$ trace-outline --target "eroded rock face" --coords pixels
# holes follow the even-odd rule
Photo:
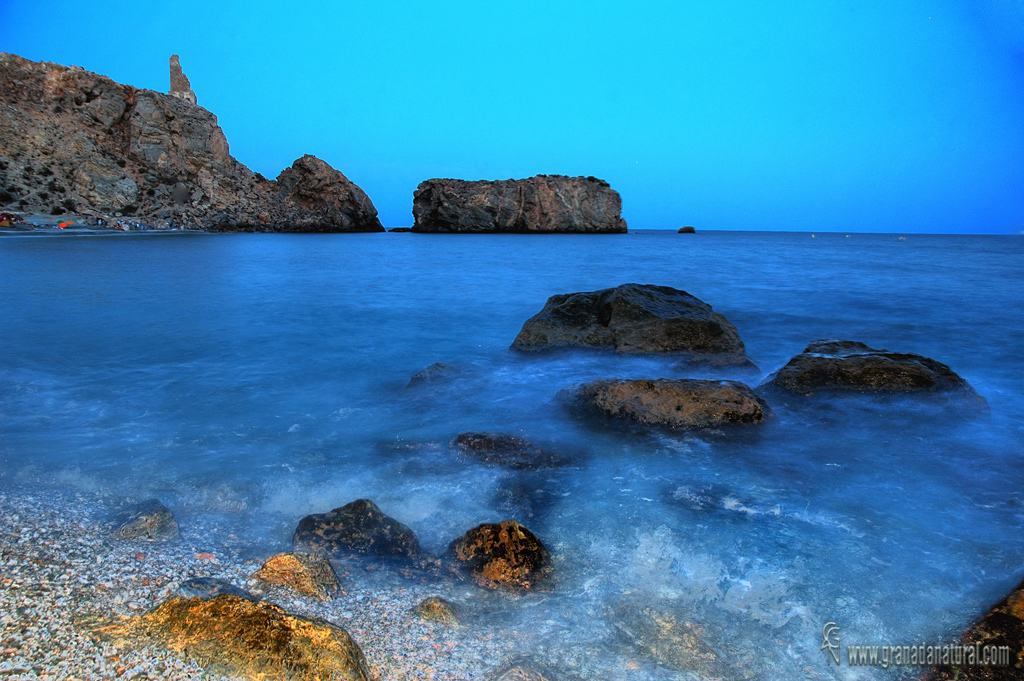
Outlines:
[[[447,557],[458,568],[468,573],[475,582],[489,588],[508,587],[528,589],[533,587],[547,575],[549,555],[542,543],[526,528],[513,520],[504,520],[497,524],[481,524],[450,544]]]
[[[119,514],[117,520],[118,526],[116,533],[119,538],[149,541],[167,541],[179,536],[179,528],[173,513],[157,499],[149,499],[134,505],[126,509]]]
[[[248,600],[231,595],[220,595],[208,600],[198,599],[171,598],[145,614],[94,628],[96,635],[123,645],[159,645],[195,660],[208,671],[229,676],[285,681],[311,681],[325,679],[349,681],[369,681],[372,677],[362,651],[345,630],[325,621],[293,615],[269,603]]]
[[[768,404],[747,386],[740,382],[691,379],[605,379],[578,385],[561,392],[560,396],[571,410],[582,416],[598,416],[634,424],[681,429],[715,428],[738,424],[759,424],[773,414]]]
[[[0,52],[0,95],[6,108],[0,119],[0,183],[4,190],[5,208],[46,213],[74,212],[85,215],[108,216],[119,213],[152,222],[221,230],[278,231],[383,231],[375,209],[365,193],[336,170],[312,156],[304,156],[272,182],[234,160],[216,116],[182,96],[134,88],[80,68],[32,61]]]
[[[968,647],[977,644],[982,646],[1009,647],[1008,666],[984,666],[972,665],[965,659],[959,661],[951,659],[941,666],[930,669],[921,677],[921,681],[1016,681],[1024,677],[1024,581],[1004,599],[991,608],[987,614],[964,633],[960,642]]]
[[[361,555],[385,557],[416,557],[420,552],[419,540],[410,528],[383,513],[371,500],[358,500],[324,514],[315,514],[304,517],[298,525],[292,540],[296,548],[303,551],[323,553],[333,557],[342,558],[354,555]]]
[[[336,573],[325,555],[316,553],[310,554],[302,553],[282,552],[268,558],[257,572],[253,574],[253,578],[270,583],[290,586],[301,594],[322,600],[329,600],[341,594],[342,588]]]
[[[414,193],[413,213],[415,221],[412,230],[416,232],[454,232],[477,233],[491,232],[528,233],[582,232],[589,233],[626,233],[626,222],[621,217],[621,198],[605,181],[590,177],[571,177],[555,175],[540,175],[522,180],[472,181],[449,179],[432,179],[422,182]]]
[[[821,394],[911,395],[946,397],[984,405],[984,401],[967,382],[944,364],[920,355],[877,350],[855,341],[825,339],[811,342],[802,353],[794,357],[781,369],[770,377],[758,388],[759,392],[777,392],[794,396],[809,397]]]
[[[169,94],[176,97],[186,100],[193,104],[197,104],[197,99],[196,95],[192,89],[189,79],[186,77],[181,68],[179,56],[176,54],[171,56],[169,61],[170,83],[170,87]]]
[[[533,352],[575,347],[607,349],[626,354],[671,354],[690,364],[739,367],[752,366],[736,328],[709,305],[687,293],[670,287],[635,284],[625,284],[617,287],[597,291],[555,295],[550,298],[540,312],[526,321],[511,347],[515,350]]]

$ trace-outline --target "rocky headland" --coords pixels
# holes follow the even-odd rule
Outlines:
[[[314,156],[305,155],[271,181],[234,159],[215,115],[196,104],[196,97],[175,56],[171,61],[171,92],[167,94],[125,85],[78,67],[31,61],[9,53],[0,53],[0,94],[6,106],[0,120],[0,209],[53,214],[69,213],[102,218],[131,216],[163,226],[182,225],[214,231],[270,231],[333,232],[384,231],[374,206],[365,193],[341,173]]]
[[[606,181],[591,177],[571,177],[556,175],[539,175],[528,179],[489,181],[469,181],[453,179],[432,179],[421,182],[414,194],[414,232],[501,233],[626,233],[626,221],[621,216],[621,197]]]

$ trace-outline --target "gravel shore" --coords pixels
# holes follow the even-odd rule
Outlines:
[[[173,594],[181,582],[194,577],[219,577],[291,612],[326,619],[348,630],[363,650],[377,679],[486,679],[536,645],[537,632],[519,632],[471,620],[456,628],[419,620],[410,612],[424,598],[437,595],[459,604],[471,599],[489,603],[485,609],[501,609],[500,597],[457,582],[420,583],[385,571],[350,570],[335,564],[346,594],[323,604],[289,589],[249,579],[260,565],[245,545],[214,520],[197,528],[194,523],[181,527],[181,538],[164,544],[119,539],[113,534],[112,501],[97,494],[21,488],[0,490],[0,679],[223,679],[159,648],[124,650],[93,639],[84,623],[141,614]]]

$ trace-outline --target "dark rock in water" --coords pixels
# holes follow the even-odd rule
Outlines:
[[[436,362],[413,375],[410,379],[407,387],[412,387],[426,383],[432,383],[453,376],[458,370],[454,367],[442,362]]]
[[[390,233],[406,233],[414,231],[411,227],[397,227],[386,230]]]
[[[684,234],[694,234],[696,229],[692,226],[684,226],[679,228],[677,233]]]
[[[600,416],[648,426],[660,426],[679,429],[715,428],[735,424],[758,424],[773,414],[767,403],[747,386],[739,382],[691,379],[634,379],[605,379],[578,385],[558,393],[571,410],[582,416]]]
[[[504,467],[515,470],[533,469],[560,465],[566,463],[562,459],[546,452],[523,439],[515,436],[499,433],[475,433],[467,432],[458,435],[451,444],[461,456],[484,464]]]
[[[428,597],[419,603],[414,610],[414,614],[421,619],[432,622],[454,626],[458,626],[459,621],[455,607],[449,602],[439,597]]]
[[[257,572],[252,577],[265,582],[290,586],[301,594],[322,600],[329,600],[344,593],[336,573],[325,555],[316,553],[309,554],[301,553],[283,552],[268,558]]]
[[[625,284],[614,288],[596,291],[556,295],[549,298],[541,312],[526,321],[511,347],[521,351],[540,351],[574,347],[603,348],[626,354],[682,354],[685,360],[699,363],[706,356],[712,356],[719,365],[746,365],[750,363],[736,328],[707,304],[683,291],[664,286]]]
[[[489,680],[492,681],[555,681],[555,677],[542,668],[531,662],[524,661],[520,661],[504,668]]]
[[[322,552],[332,557],[342,558],[354,555],[363,555],[385,557],[413,557],[421,553],[417,537],[410,528],[385,514],[370,500],[358,500],[326,513],[306,516],[300,521],[293,537],[293,543],[297,549],[315,552]]]
[[[195,104],[195,96],[174,57],[171,65],[172,85],[170,94],[135,88],[80,68],[27,60],[12,54],[0,53],[0,100],[6,105],[0,123],[0,188],[23,201],[18,210],[49,213],[55,205],[86,216],[131,215],[141,220],[221,231],[304,231],[317,232],[384,231],[369,197],[341,173],[313,156],[303,156],[273,182],[252,171],[230,155],[228,143],[215,115]],[[49,176],[51,192],[37,192],[28,178]]]
[[[414,193],[414,232],[466,232],[473,233],[496,232],[527,233],[579,232],[594,233],[626,233],[626,222],[621,217],[621,198],[605,181],[590,177],[570,177],[554,175],[541,175],[525,179],[497,181],[468,181],[452,179],[432,179],[422,182]]]
[[[175,596],[183,598],[192,598],[209,599],[224,594],[232,595],[251,600],[258,600],[253,595],[224,579],[204,577],[190,579],[180,583],[174,594]]]
[[[613,625],[623,638],[638,650],[662,664],[680,671],[697,673],[703,678],[734,678],[716,652],[702,639],[700,626],[680,619],[671,613],[656,606],[629,602],[617,605],[612,609],[611,620]]]
[[[973,664],[966,659],[942,661],[942,665],[930,669],[921,677],[921,681],[1018,681],[1024,677],[1024,582],[1021,582],[1006,598],[995,605],[961,636],[961,645],[972,647],[970,653],[975,655],[973,647],[977,644],[983,646],[1006,647],[1006,666],[980,666],[980,660],[976,660]]]
[[[469,531],[449,546],[447,557],[459,569],[470,574],[474,581],[489,588],[508,587],[528,589],[533,587],[548,574],[549,552],[528,529],[513,520],[504,520],[497,524],[483,524]]]
[[[185,653],[209,672],[234,677],[296,681],[313,681],[327,679],[342,681],[369,681],[373,678],[360,648],[345,630],[326,621],[291,614],[274,605],[221,594],[209,600],[171,598],[141,616],[127,618],[94,628],[92,633],[120,645],[131,647],[158,645],[180,654]]]
[[[179,533],[178,525],[172,512],[168,509],[157,499],[150,499],[139,503],[121,512],[117,517],[118,528],[115,532],[120,539],[135,539],[147,541],[166,541],[177,537]]]
[[[802,353],[796,356],[758,387],[759,392],[769,393],[774,392],[806,397],[822,394],[830,395],[843,394],[938,396],[961,399],[983,405],[984,401],[967,382],[944,364],[920,355],[873,349],[862,343],[842,340],[825,339],[811,342]]]

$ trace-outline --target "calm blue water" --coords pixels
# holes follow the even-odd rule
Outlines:
[[[558,557],[556,589],[521,616],[551,633],[550,659],[575,646],[601,644],[610,660],[624,651],[611,614],[621,599],[650,600],[694,623],[740,678],[854,678],[825,664],[820,631],[825,621],[840,623],[844,642],[904,644],[948,641],[1024,576],[1024,353],[1024,239],[1014,237],[809,234],[642,232],[612,236],[278,235],[149,235],[114,237],[9,237],[0,242],[0,482],[52,484],[130,496],[156,494],[182,513],[227,513],[257,547],[282,548],[299,518],[367,496],[414,529],[434,552],[475,524],[515,516],[542,538]],[[545,359],[517,357],[506,351],[522,324],[554,293],[605,288],[629,281],[683,288],[732,320],[765,376],[816,337],[838,337],[934,357],[964,376],[989,401],[991,416],[975,420],[938,418],[906,405],[888,409],[849,401],[796,412],[777,405],[777,418],[753,434],[629,434],[588,429],[570,419],[552,397],[565,385],[597,377],[677,377],[670,361],[585,354]],[[574,466],[538,473],[510,473],[456,461],[443,445],[464,430],[509,431],[576,458]],[[462,370],[451,382],[406,391],[409,376],[437,360]],[[873,670],[855,678],[897,678],[900,672]],[[673,677],[662,667],[644,667],[643,675]]]

